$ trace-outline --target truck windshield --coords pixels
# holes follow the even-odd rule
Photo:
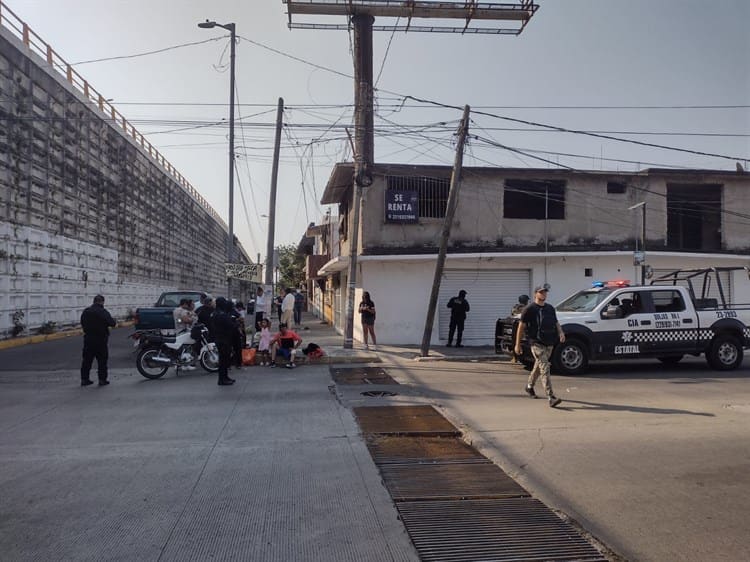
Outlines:
[[[605,290],[585,290],[577,293],[569,297],[560,303],[555,307],[557,312],[590,312],[600,303],[606,299],[611,293],[611,291]]]

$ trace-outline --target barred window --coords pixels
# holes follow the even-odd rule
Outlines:
[[[565,181],[555,180],[536,180],[506,179],[504,190],[504,218],[523,219],[550,219],[565,220]]]
[[[410,191],[418,192],[419,218],[444,218],[446,213],[450,182],[448,178],[442,178],[411,176],[387,176],[387,190]]]

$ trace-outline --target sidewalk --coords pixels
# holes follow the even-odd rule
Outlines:
[[[319,344],[325,351],[327,355],[323,362],[336,363],[349,363],[380,362],[382,358],[389,356],[397,356],[404,359],[412,359],[416,361],[438,361],[442,360],[455,361],[504,361],[508,360],[507,356],[496,354],[493,346],[475,346],[467,345],[461,348],[442,346],[432,346],[427,357],[422,357],[419,345],[377,345],[377,351],[367,350],[361,342],[355,341],[352,349],[343,349],[344,336],[336,333],[335,329],[329,324],[322,322],[309,313],[305,313],[303,320],[303,329],[296,330],[303,339],[303,347],[308,343],[313,342]]]

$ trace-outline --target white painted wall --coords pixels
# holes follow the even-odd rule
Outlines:
[[[124,320],[138,307],[153,305],[161,292],[177,289],[173,287],[120,282],[118,274],[118,252],[108,248],[52,234],[42,230],[0,222],[0,337],[6,336],[13,327],[13,314],[20,310],[24,314],[25,334],[33,333],[45,322],[54,322],[58,328],[78,324],[82,310],[91,304],[96,293],[105,296],[105,306],[116,319]]]
[[[375,327],[378,343],[420,345],[421,343],[434,273],[435,260],[434,256],[360,256],[358,278],[355,301],[355,312],[364,290],[368,290],[376,304],[377,316]],[[574,292],[589,287],[594,280],[625,279],[634,284],[640,283],[640,267],[632,266],[632,252],[571,255],[548,254],[546,258],[542,255],[525,255],[507,254],[448,256],[445,268],[475,268],[480,276],[482,271],[496,268],[507,269],[528,269],[532,271],[529,295],[534,286],[548,282],[551,286],[548,300],[554,305]],[[717,266],[750,266],[750,256],[695,254],[691,255],[650,252],[648,256],[649,265],[659,269],[690,269]],[[734,302],[750,303],[750,283],[741,272],[733,277]],[[499,317],[506,316],[513,303],[479,302],[470,299],[472,308],[482,306],[497,307]],[[487,340],[466,342],[470,345],[493,345],[494,324],[486,326]],[[355,313],[354,338],[356,342],[362,342],[362,330],[359,315]],[[441,345],[438,335],[437,313],[432,331],[431,345]],[[594,270],[591,277],[584,276],[586,267]],[[343,331],[343,318],[336,325],[339,331]],[[471,311],[466,321],[471,323]],[[446,304],[438,302],[440,308]]]

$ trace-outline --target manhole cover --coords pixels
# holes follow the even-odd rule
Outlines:
[[[361,393],[361,395],[369,397],[386,397],[397,396],[398,394],[394,392],[386,391],[366,391]]]

